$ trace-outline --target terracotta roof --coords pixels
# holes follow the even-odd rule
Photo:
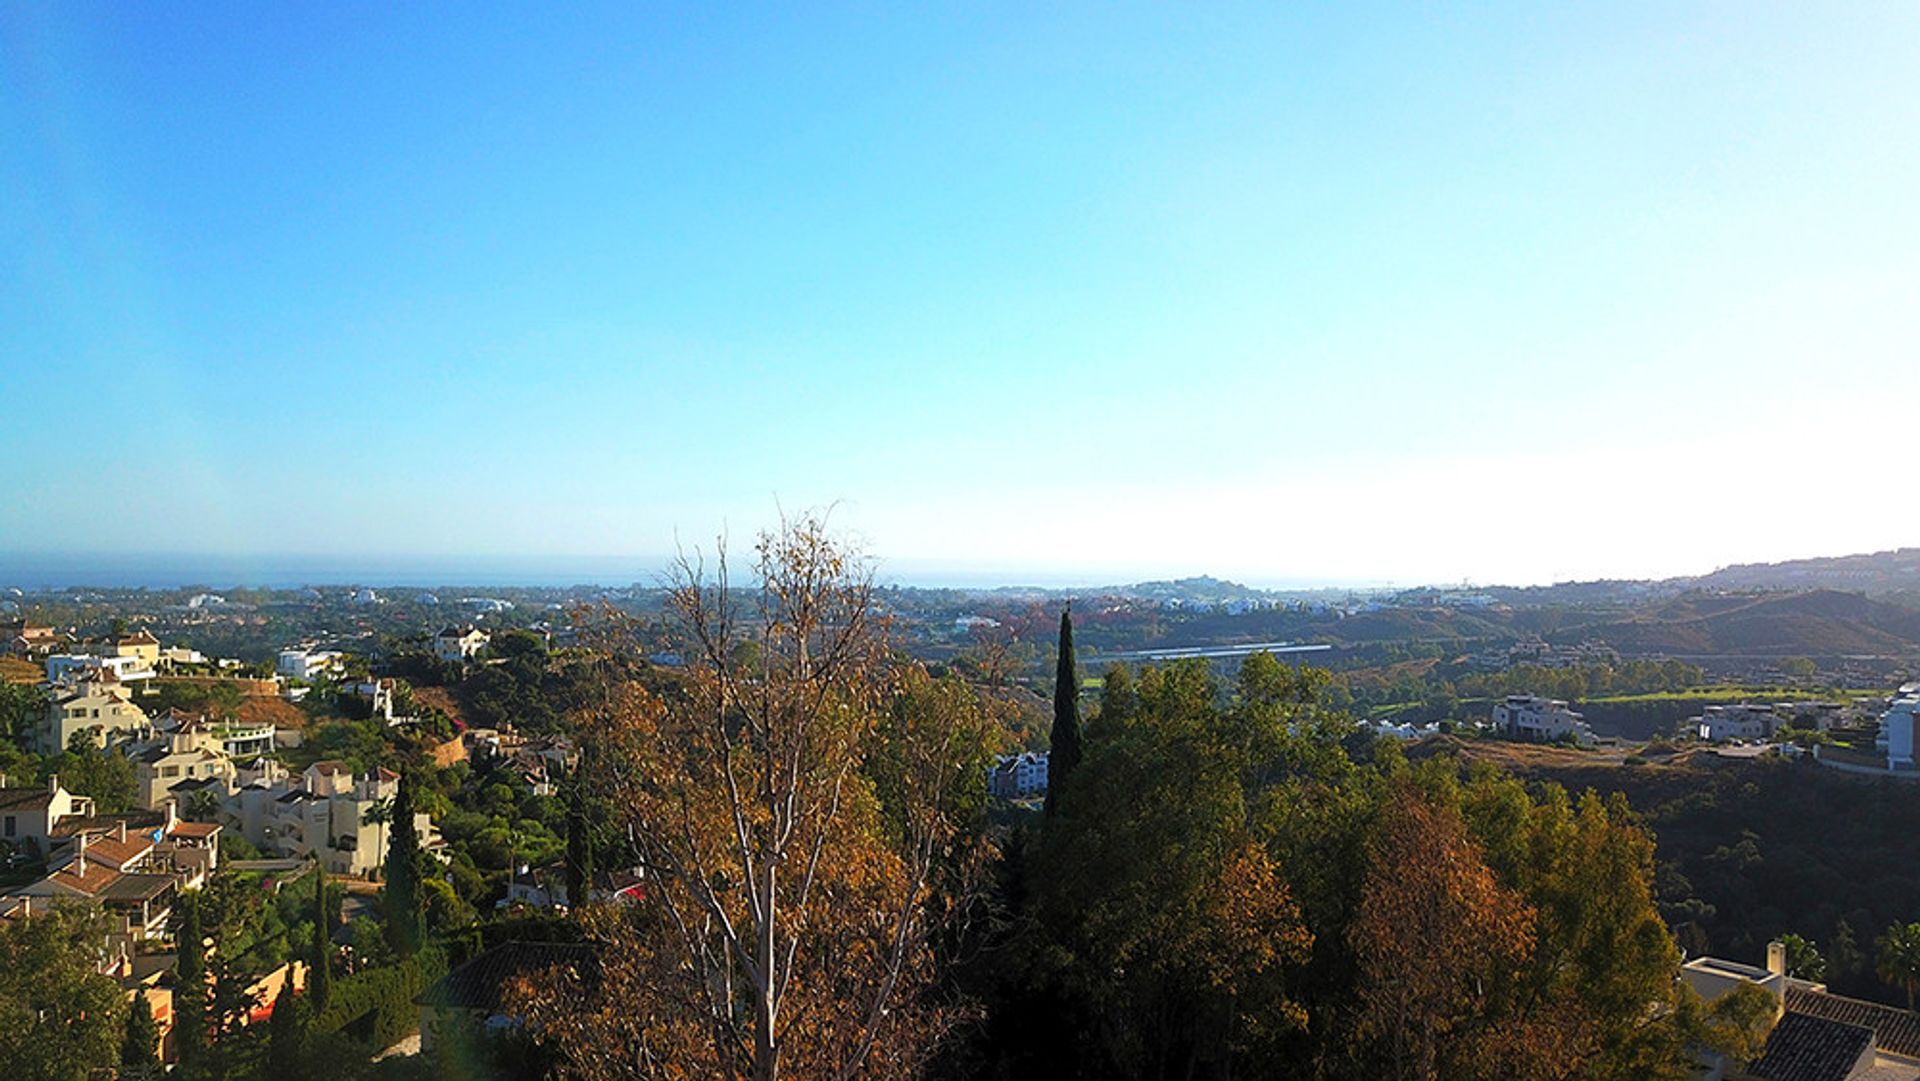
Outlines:
[[[97,897],[114,881],[123,875],[121,871],[89,858],[84,861],[84,873],[81,869],[82,861],[77,860],[49,874],[47,880],[68,888],[75,889],[89,896]]]
[[[1877,1049],[1908,1057],[1920,1058],[1920,1016],[1896,1007],[1819,991],[1789,988],[1785,997],[1785,1008],[1790,1012],[1872,1029]]]
[[[1788,1011],[1769,1036],[1761,1056],[1747,1067],[1747,1074],[1770,1081],[1844,1081],[1864,1054],[1870,1056],[1874,1045],[1874,1032],[1871,1028]]]
[[[204,838],[209,837],[218,832],[222,827],[215,823],[187,822],[177,822],[169,832],[169,836],[195,837]]]
[[[52,801],[53,793],[46,785],[30,787],[16,787],[0,788],[0,810],[33,810],[46,808]]]
[[[309,768],[325,775],[330,775],[344,773],[350,774],[352,770],[344,763],[337,760],[324,760],[316,762]]]
[[[123,869],[151,852],[153,844],[144,834],[129,833],[127,841],[121,841],[111,837],[93,838],[88,841],[86,857],[90,863],[96,861]]]

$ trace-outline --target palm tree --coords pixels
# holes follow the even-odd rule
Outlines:
[[[188,819],[193,821],[208,822],[213,821],[220,808],[220,799],[212,790],[201,789],[191,793],[187,798],[185,812]]]
[[[1910,1011],[1914,1010],[1916,990],[1920,990],[1920,923],[1896,924],[1879,939],[1876,972],[1886,982],[1903,988],[1906,992]]]
[[[380,838],[376,854],[383,858],[386,850],[387,827],[392,821],[393,799],[382,799],[374,802],[363,815],[363,824],[377,824],[381,827]]]

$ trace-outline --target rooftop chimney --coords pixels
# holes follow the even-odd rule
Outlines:
[[[56,773],[50,775],[48,784],[49,791],[56,792],[60,791],[60,776]]]
[[[1787,975],[1787,965],[1786,948],[1783,942],[1778,940],[1768,942],[1766,970],[1775,975],[1783,976]]]
[[[123,818],[116,823],[116,839],[123,844],[126,840],[126,823]]]
[[[81,832],[76,835],[76,857],[75,862],[76,874],[83,879],[86,873],[86,852],[88,844],[88,836],[85,832]]]

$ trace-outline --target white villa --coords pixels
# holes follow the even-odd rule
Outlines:
[[[1049,755],[1045,752],[1026,752],[1021,754],[998,756],[989,776],[989,787],[993,795],[1005,798],[1021,798],[1045,792],[1048,787],[1048,771]]]
[[[1582,743],[1592,743],[1595,737],[1581,714],[1570,709],[1566,700],[1552,700],[1530,695],[1510,695],[1492,708],[1492,723],[1497,732],[1514,739],[1543,742],[1552,742],[1571,737]]]
[[[284,677],[310,682],[333,673],[340,666],[342,655],[335,651],[291,649],[279,652],[275,672]]]
[[[1773,705],[1743,703],[1732,705],[1706,706],[1701,714],[1689,720],[1698,738],[1710,742],[1769,738],[1781,723]]]
[[[473,657],[486,647],[490,639],[486,633],[472,626],[457,627],[449,626],[440,631],[432,641],[433,654],[441,661],[451,663],[461,663]]]

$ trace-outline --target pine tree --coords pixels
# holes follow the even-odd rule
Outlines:
[[[1056,798],[1068,776],[1081,761],[1083,753],[1083,731],[1079,705],[1079,677],[1072,636],[1070,605],[1062,614],[1059,635],[1053,722],[1051,731],[1048,767],[1048,791],[1044,806],[1046,813],[1051,814],[1056,804]]]
[[[585,906],[589,897],[593,873],[593,856],[584,779],[586,764],[584,760],[574,770],[571,780],[567,813],[566,883],[568,905],[576,910]]]
[[[385,863],[386,882],[385,897],[387,939],[394,952],[402,957],[412,956],[419,948],[423,935],[420,886],[420,849],[414,821],[413,782],[410,775],[402,775],[393,806],[389,845]]]
[[[160,1063],[158,1055],[159,1032],[145,993],[136,993],[130,1005],[120,1055],[122,1078],[148,1078],[158,1076]]]
[[[190,1073],[202,1058],[207,1047],[207,986],[204,938],[197,893],[189,890],[179,896],[180,925],[176,935],[177,957],[173,1008],[176,1053],[181,1066]]]
[[[331,964],[333,919],[327,901],[325,868],[316,864],[314,875],[316,883],[314,896],[312,953],[309,992],[314,1010],[324,1009],[330,997],[332,981]]]

